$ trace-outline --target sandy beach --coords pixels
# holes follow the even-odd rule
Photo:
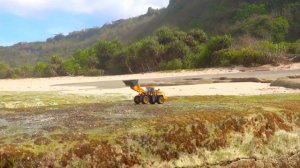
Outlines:
[[[263,76],[267,72],[272,72],[273,76],[284,71],[284,74],[288,74],[293,71],[293,75],[298,74],[298,69],[300,72],[300,64],[293,64],[289,65],[284,65],[276,67],[269,66],[265,66],[253,68],[236,67],[234,68],[218,68],[199,70],[188,71],[184,70],[176,72],[160,72],[140,74],[93,77],[64,77],[29,79],[12,79],[0,80],[0,92],[57,92],[69,94],[92,95],[104,95],[113,94],[125,96],[129,98],[137,94],[122,84],[121,80],[140,79],[145,81],[150,80],[171,78],[175,79],[190,76],[197,76],[206,75],[207,78],[211,75],[220,75],[225,77],[231,74],[236,75],[242,75],[248,72],[253,72]],[[267,94],[290,93],[300,93],[300,89],[289,89],[281,87],[271,87],[269,83],[243,82],[236,82],[234,83],[219,83],[201,84],[187,85],[165,86],[159,86],[161,90],[165,91],[168,96],[181,96],[204,95],[258,95]],[[101,85],[105,83],[108,85],[116,85],[116,88],[102,88]]]

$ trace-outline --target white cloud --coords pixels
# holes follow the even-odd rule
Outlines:
[[[44,0],[0,0],[0,11],[17,15],[30,17],[33,16],[39,16],[49,12],[53,12],[57,11],[62,12],[66,12],[78,14],[96,14],[98,13],[111,15],[118,16],[123,18],[128,17],[135,16],[146,12],[148,7],[159,8],[166,6],[170,0],[104,0]]]

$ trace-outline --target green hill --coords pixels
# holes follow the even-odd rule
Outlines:
[[[93,28],[82,31],[73,32],[68,35],[58,35],[49,39],[45,42],[21,43],[8,47],[0,47],[0,56],[1,60],[8,62],[12,65],[31,63],[49,60],[50,56],[55,55],[59,55],[67,57],[73,54],[76,50],[90,47],[96,44],[99,39],[110,40],[116,39],[126,43],[135,41],[153,33],[157,29],[163,26],[175,26],[187,31],[192,28],[200,28],[211,34],[230,34],[234,37],[238,37],[244,34],[248,34],[256,38],[271,39],[274,41],[288,40],[293,41],[300,38],[300,4],[299,0],[288,0],[284,1],[276,0],[242,0],[238,1],[234,0],[171,0],[169,5],[166,9],[155,10],[150,8],[147,14],[133,18],[115,21],[111,24],[107,24],[100,28]],[[287,32],[283,32],[285,28],[289,28]]]

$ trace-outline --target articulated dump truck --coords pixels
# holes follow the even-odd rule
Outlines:
[[[139,85],[139,81],[137,80],[125,80],[127,81],[123,81],[125,85],[130,87],[130,88],[138,93],[138,95],[134,97],[134,102],[137,104],[141,104],[139,103],[146,104],[163,104],[167,98],[164,93],[165,92],[160,91],[160,89],[156,90],[155,89],[154,87],[146,87],[146,89],[144,89]]]

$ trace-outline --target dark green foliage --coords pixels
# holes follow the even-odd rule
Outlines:
[[[300,40],[297,41],[289,46],[289,52],[293,54],[300,54]]]
[[[48,65],[45,71],[45,75],[43,76],[48,77],[54,77],[58,75],[56,71],[56,67],[52,65]]]
[[[117,52],[121,50],[121,43],[118,41],[100,41],[96,44],[95,48],[95,52],[97,59],[98,57],[99,64],[99,68],[102,69],[107,69],[107,63],[109,62],[110,58],[112,58]]]
[[[278,42],[284,41],[289,29],[289,23],[287,19],[282,17],[277,17],[279,18],[274,19],[271,24],[270,27],[273,41]]]
[[[255,16],[240,22],[238,22],[233,26],[231,31],[235,36],[245,34],[249,34],[257,38],[273,40],[275,42],[280,42],[285,40],[286,36],[288,33],[289,27],[289,23],[287,19],[283,17],[273,18],[269,16],[265,15],[261,15],[263,16]]]
[[[33,73],[35,77],[43,77],[45,74],[47,68],[47,64],[42,62],[39,62],[34,66]]]
[[[263,15],[267,14],[267,12],[266,8],[264,4],[250,4],[240,9],[239,8],[236,14],[235,19],[239,21],[247,19],[252,16],[257,15]]]
[[[139,72],[155,71],[159,70],[157,68],[157,66],[160,60],[160,54],[162,50],[162,47],[156,39],[149,37],[141,41],[141,44],[139,49],[138,50],[138,57],[139,63],[136,65],[140,66],[140,70]]]
[[[213,64],[217,66],[224,66],[235,65],[254,66],[268,64],[272,64],[274,60],[270,59],[269,58],[266,53],[260,51],[252,50],[254,49],[244,48],[246,49],[236,50],[221,50],[217,52],[215,52],[212,56],[214,61]]]
[[[290,26],[288,34],[288,39],[291,40],[296,40],[300,38],[300,28],[299,30],[300,24],[300,7],[300,3],[299,1],[295,3],[288,4],[286,8],[284,8],[284,14],[283,16],[288,19]]]
[[[104,74],[103,70],[98,69],[94,68],[88,70],[86,75],[89,76],[102,76]]]
[[[215,61],[213,56],[215,52],[225,49],[229,48],[231,45],[233,40],[230,36],[227,35],[223,36],[216,36],[209,40],[207,47],[207,53],[204,54],[207,54],[203,57],[205,57],[205,62],[207,66],[211,66],[215,65]]]
[[[168,62],[162,62],[161,65],[160,65],[163,70],[176,70],[181,69],[183,68],[183,64],[181,59],[174,59]]]
[[[122,67],[127,67],[128,71],[133,73],[138,72],[154,71],[168,69],[174,69],[174,67],[185,68],[192,68],[195,64],[193,63],[194,59],[193,55],[196,55],[197,51],[197,46],[207,41],[206,33],[199,29],[193,29],[188,33],[175,28],[165,27],[158,29],[152,37],[147,37],[142,40],[138,42],[134,43],[125,49],[123,56],[128,57],[125,59],[125,66]]]
[[[285,1],[279,0],[261,0],[261,2],[265,4],[268,10],[273,12],[273,13],[277,15],[281,15],[284,11],[284,10],[289,4],[299,2],[298,0],[283,0]]]
[[[47,76],[49,77],[60,76],[64,76],[68,75],[65,70],[63,66],[63,60],[61,56],[56,55],[51,57],[50,63],[46,69]]]
[[[82,69],[80,64],[78,64],[76,60],[75,60],[73,56],[72,58],[70,58],[63,63],[63,67],[65,71],[68,75],[82,75],[81,70]]]
[[[166,60],[171,60],[175,58],[182,59],[184,59],[190,52],[190,48],[182,41],[177,40],[165,46],[165,52],[163,58]]]
[[[95,51],[96,57],[98,58],[99,64],[99,68],[102,69],[107,69],[107,64],[114,55],[121,50],[121,43],[118,41],[100,41],[96,44]]]
[[[237,36],[245,34],[249,34],[257,38],[264,39],[271,39],[270,26],[272,22],[272,18],[266,15],[261,15],[263,16],[255,16],[237,23],[231,27],[231,31],[233,35]]]
[[[175,33],[176,30],[173,28],[163,27],[159,29],[155,32],[155,34],[157,37],[159,43],[163,45],[167,44],[175,40],[176,40]]]
[[[255,66],[269,64],[277,64],[278,60],[283,54],[284,53],[286,53],[287,48],[286,44],[275,44],[271,42],[267,41],[262,41],[260,42],[259,42],[251,48],[243,48],[238,50],[234,49],[226,49],[220,50],[212,54],[212,64],[216,66],[227,66],[234,65]]]
[[[207,42],[208,38],[206,34],[203,30],[199,29],[192,29],[189,33],[189,35],[193,37],[194,39],[195,40],[199,43],[203,43]]]
[[[199,68],[204,67],[237,65],[252,66],[267,64],[277,64],[278,58],[287,53],[299,53],[299,43],[290,44],[284,43],[274,43],[270,41],[257,41],[250,47],[239,47],[235,46],[234,50],[232,46],[234,39],[229,35],[224,35],[214,36],[208,40],[206,33],[199,29],[193,29],[186,32],[176,28],[171,28],[163,27],[155,32],[153,36],[148,36],[140,40],[130,44],[124,44],[118,41],[100,41],[93,47],[83,50],[78,50],[70,57],[66,59],[58,55],[52,56],[50,61],[46,63],[40,62],[33,66],[28,65],[11,68],[8,64],[0,63],[0,78],[38,77],[50,77],[70,75],[73,76],[81,75],[90,76],[97,76],[111,74],[118,74],[133,73],[150,72],[154,71]],[[281,17],[274,21],[274,31],[286,30],[281,27],[285,21]]]
[[[116,69],[117,73],[128,73],[126,72],[132,73],[136,72],[139,67],[139,48],[141,47],[141,43],[140,42],[136,42],[125,48],[122,51],[117,57],[114,57],[113,61],[110,65]],[[118,58],[120,59],[115,59]],[[117,68],[118,67],[120,68]]]
[[[195,53],[189,57],[191,61],[191,68],[207,67],[205,66],[207,66],[206,61],[207,58],[210,53],[209,49],[208,48],[207,44],[201,44],[203,45],[198,45]]]
[[[212,52],[217,51],[224,49],[226,49],[230,47],[233,41],[233,40],[230,36],[226,35],[222,36],[216,36],[211,39],[208,44],[208,46],[209,50],[214,51]]]
[[[34,72],[34,70],[32,66],[28,65],[26,65],[19,67],[15,68],[12,74],[11,75],[12,78],[19,78],[17,77],[27,78],[32,77],[34,74],[33,70]]]
[[[0,63],[0,78],[8,78],[10,76],[11,70],[9,65],[5,63],[1,62]]]

